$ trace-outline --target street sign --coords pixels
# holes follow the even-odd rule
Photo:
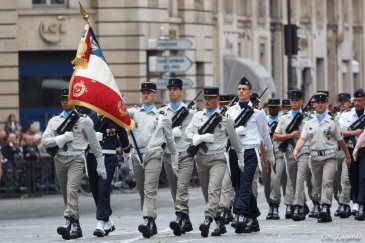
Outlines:
[[[165,90],[167,89],[168,79],[157,79],[156,82],[156,86],[157,90]],[[183,89],[185,89],[192,88],[192,87],[194,83],[191,79],[187,78],[177,78],[180,79],[183,81]]]
[[[148,44],[149,49],[164,50],[183,50],[190,49],[192,45],[192,42],[188,39],[149,39]]]
[[[152,72],[183,72],[189,69],[193,63],[191,61],[188,57],[184,56],[171,56],[167,57],[161,56],[152,56],[150,57],[149,58],[149,71]]]

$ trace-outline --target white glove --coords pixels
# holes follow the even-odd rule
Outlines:
[[[101,156],[103,157],[96,158],[97,162],[97,171],[98,175],[102,177],[105,180],[107,177],[105,166],[104,162],[105,156]]]
[[[130,153],[123,152],[124,163],[127,163],[130,155]]]
[[[273,149],[269,149],[271,150],[265,150],[267,151],[267,155],[268,157],[269,163],[273,165],[275,162],[275,158],[274,154]]]
[[[210,133],[205,133],[207,134],[199,135],[193,135],[193,145],[196,146],[203,142],[214,142],[214,135]]]
[[[176,137],[177,137],[177,138],[182,136],[182,133],[181,126],[176,126],[178,127],[173,128],[172,133],[173,131],[173,136]]]
[[[247,135],[246,134],[246,128],[244,126],[240,126],[236,128],[235,129],[238,135],[243,136]]]
[[[103,139],[103,133],[97,132],[96,131],[96,136],[98,141],[102,141]]]
[[[172,153],[171,156],[171,160],[173,172],[177,177],[178,174],[178,166],[179,154],[177,153]]]
[[[73,140],[73,132],[66,132],[62,135],[60,135],[55,137],[55,141],[59,148],[63,148],[63,147],[65,144],[66,143]]]
[[[239,152],[237,153],[238,161],[238,166],[242,173],[244,170],[244,165],[245,167],[244,158],[244,154],[243,152]]]

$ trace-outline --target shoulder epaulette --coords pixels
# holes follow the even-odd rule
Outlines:
[[[344,112],[348,112],[352,110],[351,109],[348,109]]]
[[[281,115],[287,115],[289,113],[287,112],[286,112]]]
[[[51,117],[55,117],[61,115],[59,114],[55,114]]]
[[[166,112],[165,112],[161,110],[160,112],[159,110],[159,114],[166,116]]]
[[[161,104],[160,108],[167,106],[166,104],[162,105]]]
[[[87,114],[81,114],[82,117],[86,118],[87,116]]]

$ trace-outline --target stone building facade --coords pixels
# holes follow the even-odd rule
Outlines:
[[[222,92],[234,92],[237,79],[241,74],[237,65],[238,74],[233,75],[229,62],[234,59],[257,76],[269,74],[276,89],[269,90],[265,97],[286,97],[287,87],[287,59],[284,53],[283,25],[287,23],[287,0],[80,0],[90,17],[90,21],[102,50],[128,106],[140,103],[139,87],[141,82],[156,80],[163,74],[148,72],[148,61],[150,56],[160,56],[161,52],[149,48],[147,40],[160,38],[160,28],[165,27],[165,38],[176,39],[189,39],[193,46],[187,50],[163,52],[169,56],[186,56],[194,63],[186,72],[165,73],[164,77],[174,76],[191,79],[193,84],[185,93],[184,100],[190,101],[204,85],[219,85]],[[58,89],[67,84],[72,73],[70,61],[74,58],[80,35],[85,23],[80,14],[78,0],[0,0],[0,126],[6,121],[8,114],[14,113],[23,126],[36,121],[40,129],[44,129],[46,122],[52,114],[59,110]],[[294,87],[304,90],[307,98],[318,89],[329,89],[331,102],[335,102],[335,94],[341,91],[353,92],[356,88],[364,86],[363,76],[364,72],[364,0],[291,0],[291,23],[300,26],[298,32],[300,49],[297,56],[293,56],[292,64]],[[246,64],[248,59],[254,62],[257,69]]]

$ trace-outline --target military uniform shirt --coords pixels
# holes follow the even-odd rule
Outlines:
[[[152,135],[158,124],[158,122],[162,122],[158,131],[157,132],[153,142],[151,143],[150,150],[161,148],[161,145],[166,141],[167,148],[173,153],[176,153],[176,147],[173,136],[172,131],[172,124],[171,119],[163,115],[162,117],[162,121],[159,120],[160,115],[158,110],[154,107],[151,111],[147,113],[143,107],[138,108],[131,108],[127,110],[130,116],[135,122],[135,126],[133,130],[135,138],[138,144],[139,149],[144,149],[147,145]],[[135,149],[133,153],[138,153]]]
[[[287,130],[286,129],[294,118],[294,116],[292,116],[292,112],[290,111],[286,113],[285,113],[279,118],[279,122],[277,127],[275,131],[275,133],[282,134],[284,135],[287,134],[285,130]],[[308,117],[305,116],[302,121],[300,126],[299,127],[299,132],[302,132],[302,130],[306,121],[308,120]],[[293,139],[296,144],[299,139],[299,138],[295,138]],[[308,139],[305,144],[305,145],[309,145]],[[301,111],[302,110],[298,111],[301,112]],[[314,116],[315,118],[315,115]]]
[[[342,140],[343,138],[339,124],[333,120],[331,118],[327,113],[325,117],[320,124],[316,118],[311,118],[307,121],[306,121],[301,134],[301,137],[305,139],[309,142],[310,150],[315,151],[320,151],[334,149],[338,148],[338,141]]]
[[[262,110],[254,109],[254,113],[250,118],[247,123],[246,130],[246,136],[239,136],[240,140],[243,145],[259,145],[263,141],[266,148],[269,150],[273,148],[273,146],[268,130],[266,119],[266,113]],[[227,112],[230,118],[234,121],[238,117],[242,110],[238,103],[233,106],[229,108]],[[249,102],[248,105],[252,106],[252,102]]]
[[[356,112],[355,108],[351,108],[351,109],[345,111],[340,115],[340,119],[338,120],[339,126],[340,124],[341,129],[346,130],[359,118]],[[346,143],[348,144],[352,144],[351,140],[350,140]],[[359,136],[355,136],[356,142]],[[357,144],[353,144],[354,147]],[[364,129],[363,127],[362,129]]]
[[[97,140],[95,132],[93,129],[93,123],[91,119],[87,116],[81,116],[75,124],[72,130],[73,134],[73,140],[65,144],[68,146],[66,153],[72,151],[84,151],[89,145],[94,154],[96,158],[102,157],[103,155],[102,150],[98,141]],[[61,125],[66,118],[63,111],[60,115],[52,117],[49,122],[47,127],[42,137],[42,146],[46,148],[51,147],[57,146],[55,139],[57,132],[58,127]],[[65,152],[61,147],[58,151]]]
[[[183,152],[187,150],[190,145],[190,143],[185,140],[183,136],[180,137],[176,137],[174,138],[178,152]],[[180,108],[184,106],[186,107],[186,106],[182,101],[181,103],[177,110],[175,112],[171,107],[171,103],[170,103],[165,107],[160,108],[160,111],[166,112],[167,115],[166,116],[171,119]],[[190,109],[189,112],[188,116],[184,119],[181,125],[182,136],[184,134],[187,127],[191,121],[195,113],[195,111]],[[166,151],[169,155],[170,153],[170,152],[167,148]]]
[[[230,141],[234,149],[238,152],[242,151],[242,146],[238,136],[234,129],[234,124],[231,119],[226,117],[222,117],[222,120],[214,130],[212,134],[214,135],[214,143],[205,143],[208,148],[208,154],[210,150],[211,151],[225,151],[227,146],[228,136]],[[194,134],[195,135],[199,135],[198,131],[205,123],[209,118],[204,108],[204,110],[196,112],[192,119],[192,120],[186,129],[184,136],[186,140],[189,144],[192,144]],[[218,113],[221,111],[217,108],[214,113]],[[200,147],[199,152],[204,154],[203,150]]]

